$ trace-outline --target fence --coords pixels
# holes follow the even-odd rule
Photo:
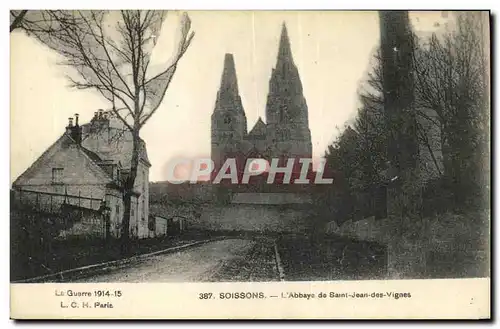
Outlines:
[[[48,213],[58,213],[62,204],[76,206],[83,209],[89,209],[98,210],[101,205],[102,199],[80,196],[82,195],[72,195],[65,193],[41,192],[21,189],[12,190],[13,192],[14,201],[21,205],[29,206],[30,205],[40,211]]]
[[[34,191],[18,189],[19,190],[13,190],[11,195],[12,211],[11,216],[16,217],[18,221],[24,223],[27,229],[51,231],[50,235],[55,239],[60,238],[64,239],[76,236],[81,237],[104,238],[108,237],[109,227],[109,217],[106,221],[100,209],[102,203],[101,199],[64,194]]]

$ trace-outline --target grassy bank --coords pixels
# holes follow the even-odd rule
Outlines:
[[[377,221],[369,219],[351,223],[346,223],[340,227],[338,232],[343,236],[373,241],[386,245],[388,249],[388,274],[390,278],[451,278],[484,277],[489,276],[489,260],[490,238],[489,234],[490,220],[489,212],[483,211],[472,211],[459,214],[449,212],[424,218],[407,219],[389,218]]]
[[[181,236],[150,238],[130,241],[131,246],[130,250],[126,255],[121,252],[120,241],[116,240],[105,241],[93,239],[76,239],[60,241],[53,241],[37,248],[28,248],[19,243],[16,247],[11,248],[11,281],[15,281],[56,273],[62,271],[80,267],[90,265],[127,258],[137,255],[153,252],[188,243],[206,239],[208,237],[202,232],[187,232]]]
[[[283,264],[285,275],[287,281],[328,280],[376,279],[384,276],[386,271],[385,247],[377,243],[364,241],[338,236],[325,236],[283,235],[277,241],[278,250]]]

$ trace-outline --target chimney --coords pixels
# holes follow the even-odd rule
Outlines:
[[[98,111],[98,118],[100,121],[103,117],[103,111],[104,110],[100,109]]]
[[[73,118],[69,117],[71,118],[68,118],[68,125],[66,127],[66,132],[69,134],[71,134],[71,132],[73,125]]]
[[[82,136],[82,128],[79,126],[78,121],[79,114],[75,114],[75,125],[73,125],[73,119],[71,118],[69,119],[70,121],[68,128],[69,131],[70,129],[70,135],[75,142],[79,145],[81,144]]]

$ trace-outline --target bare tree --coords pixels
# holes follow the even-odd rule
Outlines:
[[[442,38],[435,35],[428,39],[420,39],[412,33],[413,63],[410,73],[413,77],[414,98],[410,107],[416,117],[416,133],[421,169],[426,170],[429,177],[442,176],[443,170],[438,144],[439,138],[445,164],[446,176],[456,180],[451,192],[464,195],[471,194],[470,184],[474,182],[482,190],[487,191],[488,175],[479,171],[476,165],[483,165],[483,172],[489,161],[488,155],[489,107],[487,68],[487,52],[484,38],[485,22],[477,13],[462,13],[456,19],[456,28],[447,32]],[[370,64],[371,69],[358,92],[361,104],[352,127],[357,134],[353,134],[351,129],[345,129],[328,149],[325,155],[329,164],[342,178],[343,186],[338,183],[334,187],[343,191],[338,207],[350,208],[345,213],[350,213],[354,207],[348,201],[363,188],[378,183],[387,178],[387,157],[384,150],[387,146],[387,132],[392,129],[401,129],[396,125],[389,125],[384,118],[384,95],[381,51],[377,49]],[[326,204],[333,202],[334,196],[327,196]]]
[[[59,25],[56,18],[57,16],[62,17],[61,15],[56,15],[57,11],[53,11],[45,10],[47,11],[31,10],[10,10],[10,32],[17,30],[22,30],[29,34],[36,33],[52,33],[56,32]]]
[[[72,87],[79,89],[90,89],[98,91],[110,104],[111,110],[131,134],[133,145],[129,174],[124,183],[124,215],[121,235],[124,247],[128,249],[131,202],[139,161],[139,155],[141,144],[140,131],[158,109],[174,75],[180,60],[188,48],[195,34],[191,30],[191,23],[187,14],[183,14],[175,51],[169,64],[158,74],[151,76],[150,67],[151,55],[166,15],[165,11],[144,10],[122,11],[37,11],[32,16],[39,16],[32,19],[42,28],[30,31],[36,38],[65,58],[63,64],[73,69],[67,75]]]
[[[420,46],[415,54],[415,87],[418,95],[416,102],[418,107],[432,109],[436,114],[436,118],[428,118],[433,124],[438,125],[441,131],[445,174],[451,180],[458,204],[464,203],[465,194],[470,193],[472,186],[480,179],[477,165],[483,163],[487,147],[485,143],[487,138],[489,116],[488,105],[484,42],[484,37],[482,29],[484,18],[473,12],[458,14],[452,29],[445,32],[444,36],[439,37],[435,34],[425,43]]]
[[[10,32],[23,26],[23,21],[28,11],[29,10],[13,10],[11,11],[10,12]]]

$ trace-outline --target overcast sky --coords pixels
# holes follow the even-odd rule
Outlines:
[[[313,156],[321,157],[338,132],[335,127],[341,127],[355,115],[358,103],[356,93],[369,68],[370,59],[380,41],[377,12],[262,12],[212,12],[197,11],[189,13],[196,35],[190,48],[182,60],[169,90],[156,114],[142,130],[141,136],[146,142],[151,165],[150,181],[164,180],[166,163],[174,157],[210,156],[210,116],[213,110],[225,53],[234,53],[240,93],[247,118],[249,131],[260,115],[265,121],[265,105],[271,71],[275,64],[282,21],[286,22],[294,58],[300,74],[309,110],[309,121],[312,134]],[[109,108],[105,101],[95,92],[69,90],[64,75],[66,69],[58,64],[58,56],[22,32],[11,32],[11,183],[63,133],[69,117],[79,112],[82,122],[87,122],[98,108]],[[169,59],[174,40],[173,36],[179,15],[172,11],[168,16],[153,55],[153,68],[160,70]],[[411,13],[411,19],[415,29],[424,33],[438,29],[436,22],[442,24],[446,19],[439,12]]]

